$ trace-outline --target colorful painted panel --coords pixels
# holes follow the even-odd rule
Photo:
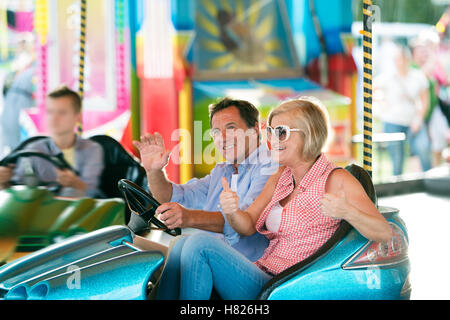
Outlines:
[[[128,29],[128,8],[123,0],[101,0],[97,1],[88,1],[87,12],[87,28],[83,112],[83,127],[85,136],[90,136],[98,134],[107,134],[119,140],[130,118],[130,87],[129,78],[131,59],[129,51],[130,41]],[[44,92],[39,92],[39,97],[44,97],[51,90],[61,84],[67,85],[74,90],[78,91],[80,34],[80,2],[76,0],[50,0],[48,11],[43,19],[48,22],[50,40],[46,46],[46,61],[40,55],[40,63],[47,68],[40,75],[42,82],[47,84]],[[44,119],[44,103],[40,103],[37,109],[32,109],[27,112],[35,126],[36,130],[27,130],[29,134],[46,133],[46,127]]]
[[[194,62],[199,74],[211,71],[230,74],[249,73],[260,73],[298,67],[296,56],[293,51],[293,46],[285,4],[281,1],[253,0],[231,0],[227,1],[215,0],[197,0],[196,5],[196,41],[194,45]]]

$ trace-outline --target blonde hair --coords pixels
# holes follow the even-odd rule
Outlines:
[[[327,143],[329,132],[329,116],[327,110],[319,99],[312,97],[300,97],[300,98],[284,102],[270,112],[268,119],[268,125],[271,126],[272,121],[275,116],[288,112],[290,112],[292,116],[292,124],[299,129],[303,137],[304,142],[302,158],[306,160],[311,160],[320,155]]]

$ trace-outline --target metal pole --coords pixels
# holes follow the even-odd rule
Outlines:
[[[79,88],[78,92],[82,100],[84,97],[84,88],[85,66],[85,61],[86,33],[86,29],[87,7],[87,0],[81,0],[80,13],[80,50],[79,73]],[[78,126],[78,134],[81,135],[83,131],[83,124],[80,122]]]
[[[364,30],[362,31],[363,37],[364,75],[364,129],[363,134],[364,138],[363,149],[364,147],[363,156],[363,167],[370,175],[372,178],[372,146],[373,142],[372,137],[372,64],[372,25],[369,20],[372,15],[370,8],[372,5],[372,0],[363,0],[363,12]]]

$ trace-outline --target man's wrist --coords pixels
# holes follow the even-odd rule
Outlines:
[[[200,210],[186,209],[189,210],[189,214],[187,214],[189,220],[188,224],[190,228],[195,228],[218,233],[223,233],[223,230],[226,218],[224,216],[221,211],[204,211]]]
[[[184,211],[185,215],[184,214],[185,220],[185,227],[192,227],[195,221],[195,215],[194,210],[191,210],[184,207],[182,207]]]
[[[144,168],[147,175],[151,175],[149,176],[156,175],[162,175],[160,174],[164,175],[164,168],[158,169],[151,168],[149,169]]]
[[[167,181],[168,182],[164,169],[158,170],[160,169],[153,169],[147,170],[146,168],[146,173],[149,186],[149,187],[153,184],[154,184],[158,185]]]

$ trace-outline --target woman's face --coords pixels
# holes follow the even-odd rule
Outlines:
[[[291,130],[289,136],[287,140],[277,139],[276,134],[268,135],[268,139],[270,143],[271,147],[271,152],[273,160],[277,162],[281,165],[292,166],[296,163],[303,160],[301,156],[303,153],[304,140],[301,132]],[[293,115],[290,112],[286,112],[275,116],[272,119],[271,127],[275,129],[276,128],[283,125],[287,126],[291,129],[298,129],[292,120]]]

